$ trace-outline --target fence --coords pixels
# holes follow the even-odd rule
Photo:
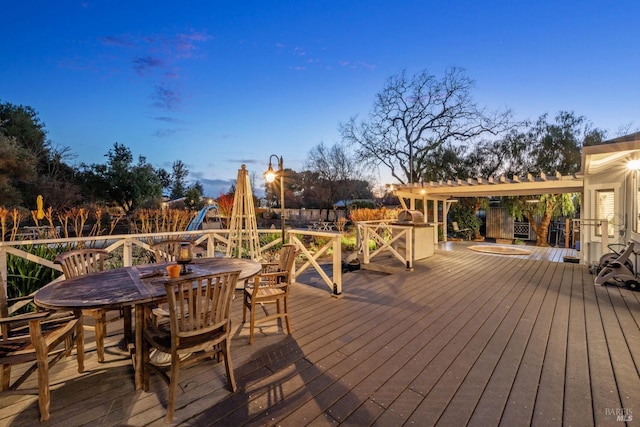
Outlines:
[[[168,238],[192,240],[196,246],[202,249],[201,256],[211,257],[220,256],[225,253],[228,242],[229,230],[212,229],[207,230],[152,233],[83,237],[60,239],[47,239],[4,241],[0,242],[0,285],[7,289],[7,261],[10,254],[61,272],[61,267],[49,260],[35,255],[24,249],[38,245],[45,245],[61,247],[68,249],[79,247],[100,247],[111,253],[122,248],[122,263],[125,267],[133,265],[134,259],[134,247],[139,247],[146,251],[151,251],[150,244],[154,241]],[[329,288],[336,295],[340,295],[342,291],[341,248],[341,234],[334,232],[316,232],[307,230],[289,229],[285,231],[290,242],[296,244],[303,262],[302,266],[293,272],[293,282],[300,273],[309,268],[315,268]],[[326,238],[328,242],[312,254],[304,245],[299,236],[304,235]],[[327,252],[332,247],[332,277],[328,276],[319,265],[318,258]],[[279,238],[262,244],[265,239],[261,239],[260,255],[281,242]],[[259,229],[257,234],[281,234],[280,230],[265,230]]]

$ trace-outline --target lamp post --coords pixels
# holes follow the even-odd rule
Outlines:
[[[267,171],[264,174],[265,180],[269,183],[273,183],[278,174],[280,178],[280,194],[281,216],[282,245],[286,244],[285,243],[285,216],[284,193],[284,175],[283,160],[282,156],[278,156],[273,154],[269,158],[269,163]],[[272,164],[272,160],[274,157],[277,161],[278,165],[277,171],[274,171]]]

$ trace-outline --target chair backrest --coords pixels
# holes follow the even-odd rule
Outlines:
[[[193,250],[193,243],[189,241],[181,240],[178,239],[176,240],[169,239],[156,242],[150,245],[154,254],[154,258],[156,263],[162,263],[166,262],[175,261],[180,249],[183,244],[189,244]]]
[[[0,318],[5,318],[9,317],[9,311],[7,297],[7,292],[6,287],[2,284],[5,283],[3,279],[2,274],[0,274]]]
[[[5,286],[0,282],[0,314],[0,318],[9,318],[9,313],[8,304]],[[9,334],[9,325],[3,322],[0,326],[0,340],[4,340],[8,338]],[[0,281],[3,279],[0,274]]]
[[[54,262],[61,265],[64,274],[66,278],[70,278],[89,274],[105,270],[104,269],[104,261],[109,255],[108,251],[101,249],[76,249],[61,254],[57,256]]]
[[[460,229],[458,223],[455,221],[452,222],[452,227],[455,232],[460,231]]]
[[[6,319],[10,317],[32,303],[32,295],[22,297],[18,297],[14,299],[9,299],[8,296],[6,287],[2,285],[3,276],[0,273],[0,318]],[[17,326],[7,322],[3,322],[0,326],[0,331],[1,339],[4,340],[8,338],[10,334],[11,326]],[[24,321],[24,325],[26,325],[27,321]],[[38,310],[37,306],[35,310]]]
[[[230,327],[230,307],[240,271],[234,271],[228,273],[212,274],[172,281],[165,284],[169,311],[172,340],[176,337],[194,337],[202,334],[205,341],[208,333],[222,327]]]
[[[286,244],[281,247],[280,253],[280,258],[278,264],[278,270],[281,271],[290,273],[294,264],[297,253],[297,247],[293,244]]]

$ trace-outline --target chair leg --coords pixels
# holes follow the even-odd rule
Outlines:
[[[50,417],[50,396],[48,376],[49,366],[45,356],[45,361],[40,360],[40,356],[38,354],[38,391],[39,399],[40,421],[43,422],[47,422]]]
[[[172,359],[170,371],[170,377],[168,398],[167,407],[167,413],[166,418],[167,422],[171,423],[173,419],[175,408],[175,404],[178,386],[179,372],[180,363],[178,353],[172,354]]]
[[[255,306],[253,303],[250,308],[250,339],[248,343],[253,344],[254,335],[255,317]]]
[[[2,371],[1,384],[0,390],[8,390],[9,388],[10,382],[11,366],[13,365],[7,364],[3,365],[2,366]]]
[[[230,354],[230,338],[226,338],[224,345],[224,350],[225,366],[229,384],[231,391],[234,392],[237,390]]]
[[[291,331],[290,324],[288,309],[288,303],[286,295],[283,300],[284,312],[284,316],[286,324],[288,334],[291,335]]]
[[[245,323],[246,321],[247,302],[246,296],[243,296],[243,316],[242,323]]]
[[[36,360],[38,383],[38,396],[40,415],[40,422],[47,422],[50,417],[50,401],[49,378],[48,350],[39,327],[37,328],[30,328],[31,341],[36,353]]]

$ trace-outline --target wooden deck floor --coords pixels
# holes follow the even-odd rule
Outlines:
[[[264,328],[256,337],[254,346],[248,346],[247,330],[241,328],[241,299],[234,300],[234,324],[238,329],[233,342],[232,355],[239,390],[233,394],[226,390],[223,365],[207,361],[182,372],[175,423],[195,426],[226,425],[378,425],[509,426],[530,425],[621,426],[617,414],[632,415],[627,425],[640,425],[640,293],[614,287],[596,287],[585,266],[560,262],[565,251],[535,248],[530,256],[491,255],[469,251],[461,244],[450,243],[438,249],[435,256],[417,263],[414,271],[387,275],[361,271],[344,274],[343,299],[332,298],[326,289],[296,283],[291,294],[292,336],[285,335],[276,325]],[[131,362],[116,347],[118,336],[112,336],[106,363],[97,364],[94,344],[88,343],[86,373],[77,375],[72,357],[54,367],[50,425],[92,425],[117,426],[164,425],[166,386],[154,376],[149,393],[134,390]],[[17,426],[38,424],[37,399],[29,395],[0,397],[0,425]]]

